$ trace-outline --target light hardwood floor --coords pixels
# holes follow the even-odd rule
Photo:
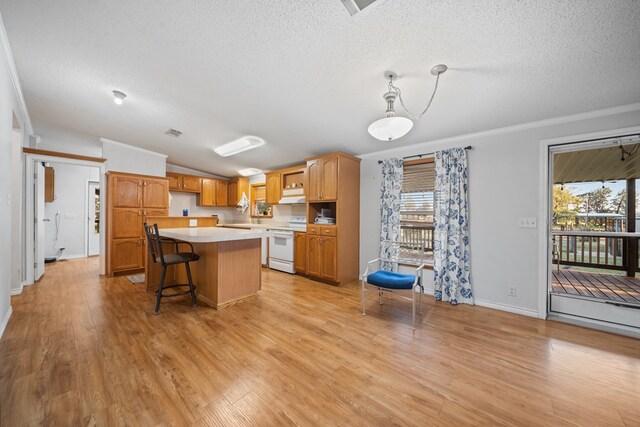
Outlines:
[[[218,311],[204,306],[192,309],[186,300],[163,303],[160,316],[153,317],[153,296],[123,277],[110,279],[97,277],[97,258],[59,263],[48,267],[43,280],[12,299],[14,313],[0,344],[0,423],[4,426],[37,425],[75,426],[80,425],[255,425],[537,425],[640,425],[640,340],[474,307],[436,304],[428,297],[424,316],[415,335],[410,328],[410,304],[394,298],[381,307],[371,298],[366,318],[360,315],[358,285],[331,286],[265,269],[263,290],[252,300]]]

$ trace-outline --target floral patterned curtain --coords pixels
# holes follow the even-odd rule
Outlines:
[[[388,259],[397,259],[399,249],[398,245],[389,245],[382,243],[385,241],[391,241],[396,242],[400,241],[400,216],[401,196],[403,177],[403,159],[394,158],[386,160],[382,162],[381,198],[381,210],[380,257]],[[382,262],[381,267],[385,270],[392,271],[395,267],[397,270],[397,264],[386,262]]]
[[[434,280],[435,296],[437,301],[448,301],[453,304],[462,303],[473,304],[473,300],[470,279],[469,215],[468,210],[468,181],[466,152],[464,148],[456,148],[436,152],[435,159],[435,196],[434,229]]]

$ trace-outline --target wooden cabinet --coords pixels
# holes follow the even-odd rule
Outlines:
[[[191,175],[182,174],[170,172],[166,172],[166,176],[168,180],[168,186],[169,190],[174,191],[188,192],[199,193],[202,187],[202,177]]]
[[[325,237],[318,235],[306,235],[307,257],[307,271],[308,275],[314,277],[333,282],[337,281],[337,237]],[[298,270],[296,265],[296,272]]]
[[[145,247],[145,240],[142,238],[137,238],[133,239],[120,239],[114,240],[111,246],[110,265],[112,272],[131,270],[143,268],[144,253]]]
[[[216,202],[216,206],[222,207],[224,206],[228,206],[228,185],[226,181],[216,180],[215,184],[216,188],[216,196],[215,198]]]
[[[44,167],[44,187],[45,185],[44,193],[44,202],[53,202],[55,199],[55,171],[53,167]]]
[[[233,207],[237,206],[238,203],[242,197],[243,192],[247,198],[250,198],[249,185],[249,178],[236,178],[228,181],[228,196],[227,205]]]
[[[108,172],[107,177],[107,233],[106,246],[107,274],[112,275],[119,272],[142,269],[146,247],[143,224],[147,216],[166,216],[168,212],[168,201],[169,179],[163,178],[113,172]]]
[[[111,191],[110,192],[111,207],[115,208],[128,207],[138,208],[141,207],[142,201],[142,187],[143,179],[137,176],[119,175],[109,175],[113,178],[110,182]]]
[[[189,192],[193,192],[197,193],[201,191],[202,179],[203,178],[195,176],[187,175],[182,175],[182,191]]]
[[[309,201],[331,201],[337,199],[338,173],[338,157],[329,157],[310,161],[307,163],[308,177],[307,197]]]
[[[216,184],[214,179],[204,178],[202,180],[202,185],[200,194],[198,198],[197,204],[200,206],[206,206],[210,207],[215,206],[216,200]]]
[[[306,274],[306,260],[307,256],[306,245],[306,233],[300,232],[294,232],[294,268],[297,273],[302,274]]]
[[[197,206],[216,207],[221,207],[228,206],[228,195],[227,182],[223,180],[208,178],[202,178],[202,184],[200,193],[197,200]]]
[[[359,279],[359,237],[360,159],[342,152],[337,152],[307,159],[306,189],[307,207],[307,218],[309,222],[307,226],[307,272],[310,277],[320,279],[335,284],[346,283]],[[323,225],[313,224],[314,218],[325,209],[331,211],[336,221],[336,225]]]
[[[270,172],[265,175],[266,199],[266,203],[272,205],[278,204],[281,198],[281,176],[280,172]]]
[[[320,245],[320,236],[316,235],[309,235],[307,234],[306,238],[307,260],[307,273],[309,276],[318,277],[318,278],[322,276],[321,271],[321,257],[322,255]]]

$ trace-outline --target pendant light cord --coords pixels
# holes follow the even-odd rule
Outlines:
[[[437,73],[436,79],[435,86],[427,105],[423,111],[419,114],[417,116],[413,116],[406,107],[402,97],[400,88],[396,87],[393,83],[392,77],[390,80],[389,85],[389,91],[394,91],[396,92],[401,105],[403,109],[412,120],[418,120],[422,118],[426,113],[430,107],[434,99],[436,92],[438,88],[439,78],[441,73]]]

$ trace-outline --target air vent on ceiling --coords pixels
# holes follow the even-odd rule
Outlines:
[[[176,138],[180,136],[183,132],[173,128],[170,128],[164,133],[170,136],[176,137]]]
[[[352,16],[361,11],[368,6],[375,2],[377,0],[341,0],[343,4],[348,11]]]

